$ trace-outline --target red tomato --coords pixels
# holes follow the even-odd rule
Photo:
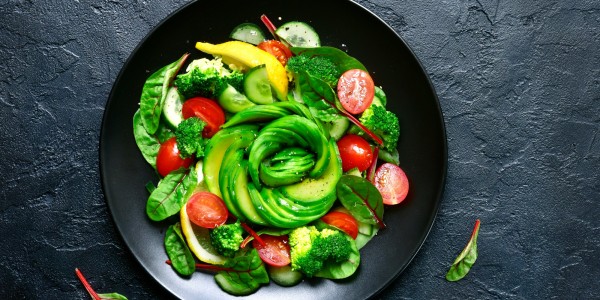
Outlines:
[[[191,222],[201,227],[208,228],[214,228],[225,223],[228,217],[228,211],[223,200],[213,193],[202,191],[203,192],[198,192],[192,195],[186,204],[186,211]]]
[[[375,185],[380,192],[383,198],[383,203],[389,205],[394,205],[403,201],[407,196],[409,189],[409,182],[407,176],[401,168],[391,163],[385,163],[378,168],[375,175]]]
[[[270,265],[279,267],[287,265],[290,263],[290,247],[288,243],[288,238],[286,235],[280,236],[273,236],[264,234],[260,236],[265,245],[261,245],[255,238],[252,243],[253,247],[257,249],[259,255],[264,262]]]
[[[357,114],[362,113],[365,109],[371,105],[374,97],[374,83],[370,75],[366,71],[358,69],[352,69],[343,73],[338,82],[337,89],[338,97],[343,107],[352,114]]]
[[[358,232],[358,223],[354,217],[346,213],[338,211],[332,211],[321,217],[322,221],[343,231],[354,239],[356,239]]]
[[[157,155],[156,164],[157,170],[160,175],[164,177],[168,175],[171,172],[181,168],[188,168],[193,161],[193,157],[185,158],[185,159],[180,156],[180,153],[177,147],[176,139],[177,138],[173,137],[163,143],[160,147]]]
[[[373,157],[373,153],[370,144],[363,138],[357,135],[349,134],[341,138],[337,143],[342,163],[342,168],[344,172],[356,167],[362,172],[372,165]]]
[[[285,66],[288,60],[292,55],[290,49],[281,42],[276,40],[269,40],[259,43],[257,46],[258,48],[267,52],[271,54],[276,57],[283,66]]]
[[[225,120],[225,113],[218,103],[210,99],[201,97],[194,97],[185,101],[182,107],[182,112],[184,119],[196,116],[206,122],[206,125],[202,133],[203,137],[208,138],[212,137],[220,128],[220,126],[224,124]]]

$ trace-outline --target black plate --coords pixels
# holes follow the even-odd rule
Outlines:
[[[435,92],[425,72],[413,53],[398,35],[380,19],[356,3],[344,0],[250,1],[225,0],[193,2],[172,14],[150,33],[129,58],[116,81],[108,101],[103,121],[100,145],[100,163],[104,192],[116,225],[125,242],[139,262],[158,282],[175,295],[183,299],[229,297],[215,283],[212,275],[198,272],[189,279],[181,278],[165,263],[166,257],[163,245],[164,231],[171,222],[151,222],[145,213],[147,194],[145,183],[158,180],[155,173],[142,157],[134,141],[132,130],[132,117],[138,106],[142,84],[151,73],[180,57],[184,52],[199,53],[193,48],[196,41],[225,42],[232,28],[241,23],[249,21],[260,24],[259,16],[265,12],[276,24],[294,20],[310,22],[320,35],[323,44],[342,48],[362,62],[370,71],[377,85],[382,86],[388,96],[389,108],[399,116],[402,132],[399,146],[401,165],[410,178],[411,189],[407,199],[399,205],[386,209],[384,219],[388,227],[384,230],[361,251],[361,267],[351,278],[339,281],[323,280],[308,280],[292,288],[282,288],[273,283],[263,287],[248,298],[261,299],[280,298],[286,294],[301,299],[361,299],[371,297],[383,289],[406,268],[425,240],[437,213],[445,180],[447,157],[446,140],[442,115]]]

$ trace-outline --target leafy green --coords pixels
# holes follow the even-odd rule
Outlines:
[[[171,262],[172,267],[181,275],[188,276],[195,272],[195,261],[193,256],[186,243],[181,231],[181,226],[178,221],[176,224],[169,226],[166,232],[164,243],[166,251]]]
[[[124,296],[118,293],[103,293],[97,295],[103,300],[127,300],[127,297]]]
[[[297,81],[300,86],[303,101],[312,111],[316,111],[314,117],[324,122],[331,122],[342,116],[339,111],[343,109],[334,90],[324,81],[312,76],[306,72],[300,72],[297,77]]]
[[[148,133],[142,122],[140,114],[140,110],[137,110],[133,118],[133,132],[136,143],[145,160],[156,170],[156,159],[158,152],[160,148],[160,144],[156,137]]]
[[[480,225],[480,220],[477,220],[474,227],[471,237],[469,241],[465,247],[453,263],[446,275],[446,280],[451,281],[457,281],[465,277],[475,262],[478,254],[477,249],[477,241]]]
[[[357,220],[357,221],[369,224],[377,224],[381,228],[385,226],[383,222],[383,216],[384,208],[382,196],[375,186],[367,180],[361,177],[350,175],[343,175],[340,179],[336,187],[338,198],[342,204]]]
[[[222,289],[231,294],[239,296],[251,294],[257,290],[261,284],[265,284],[269,283],[269,277],[264,265],[258,254],[257,250],[254,248],[244,255],[237,256],[226,261],[223,266],[224,270],[218,272],[218,273],[215,277],[216,282]]]
[[[151,193],[147,202],[146,209],[147,214],[152,221],[160,221],[165,219],[172,215],[177,214],[187,199],[188,193],[196,187],[197,183],[197,175],[195,171],[185,170],[182,169],[171,173],[161,180],[155,190]]]
[[[184,54],[180,59],[168,65],[163,67],[148,77],[143,86],[140,101],[140,111],[142,122],[148,133],[153,134],[158,130],[164,103],[167,93],[169,87],[172,83],[177,73],[187,58],[189,54]]]

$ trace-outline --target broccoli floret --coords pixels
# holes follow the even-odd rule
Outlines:
[[[302,272],[310,278],[323,268],[324,263],[331,261],[338,263],[348,259],[352,250],[350,242],[343,233],[337,230],[327,228],[320,231],[314,226],[303,226],[292,231],[289,235],[289,243],[291,251],[291,265],[293,270]]]
[[[211,242],[215,249],[222,255],[228,257],[233,257],[236,252],[240,249],[240,245],[244,239],[243,235],[244,231],[239,220],[235,223],[217,226],[217,227],[210,231]]]
[[[294,56],[289,59],[286,66],[287,70],[293,74],[297,74],[303,71],[307,72],[308,74],[324,81],[333,86],[337,85],[337,82],[341,74],[331,59],[323,56],[313,56],[306,54],[299,54],[301,55]]]
[[[202,136],[202,132],[206,124],[206,123],[197,117],[190,117],[190,118],[183,120],[178,126],[175,132],[178,150],[183,158],[189,157],[195,154],[198,157],[204,157],[204,150],[206,142]]]
[[[234,87],[239,91],[243,91],[243,73],[236,71],[231,71],[225,67],[219,58],[211,59],[202,58],[194,61],[188,66],[185,73],[177,76],[174,83],[180,93],[187,99],[197,96],[201,96],[209,98],[217,98],[224,91],[228,84]]]
[[[363,125],[383,140],[383,148],[388,151],[393,152],[396,148],[400,132],[400,128],[397,116],[394,113],[387,110],[382,106],[378,105],[371,105],[363,112],[359,120]],[[353,129],[352,132],[359,134],[365,134],[360,130]]]

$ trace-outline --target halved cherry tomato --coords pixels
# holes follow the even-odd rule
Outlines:
[[[180,156],[180,153],[177,147],[176,139],[177,138],[173,137],[163,143],[160,147],[157,155],[156,164],[157,170],[160,175],[164,177],[168,175],[171,172],[176,170],[180,168],[188,168],[193,161],[193,157],[185,158],[185,159]]]
[[[267,52],[271,54],[276,57],[283,66],[285,66],[288,60],[292,55],[292,53],[288,47],[281,42],[276,40],[268,40],[263,42],[262,42],[257,45],[258,48]]]
[[[373,157],[373,153],[370,144],[363,138],[357,135],[349,134],[342,137],[337,143],[342,163],[342,168],[344,172],[348,171],[356,167],[362,172],[372,165]]]
[[[194,97],[185,101],[182,107],[182,114],[185,119],[195,116],[203,120],[206,124],[206,125],[202,133],[203,137],[208,138],[212,137],[220,128],[220,126],[224,124],[225,120],[225,113],[218,103],[210,99],[202,97]]]
[[[332,211],[321,217],[321,221],[322,221],[343,231],[347,234],[354,239],[356,239],[358,232],[358,223],[354,217],[346,213],[339,211]]]
[[[198,192],[192,195],[186,204],[186,211],[190,220],[195,224],[201,227],[208,228],[214,228],[223,224],[227,221],[228,215],[229,213],[223,200],[213,193],[202,191],[203,192]]]
[[[385,163],[377,169],[375,176],[374,184],[380,192],[382,196],[384,204],[393,205],[400,203],[406,198],[409,190],[409,181],[404,171],[399,167],[390,163]]]
[[[286,235],[280,236],[273,236],[265,234],[260,235],[260,236],[265,245],[261,245],[255,238],[252,243],[253,247],[257,250],[260,257],[265,263],[270,265],[279,267],[287,265],[290,263],[290,247],[288,243],[288,238]]]
[[[362,112],[371,105],[374,97],[374,83],[368,72],[358,69],[352,69],[343,73],[338,82],[337,89],[338,97],[343,108],[352,114],[358,114]]]

